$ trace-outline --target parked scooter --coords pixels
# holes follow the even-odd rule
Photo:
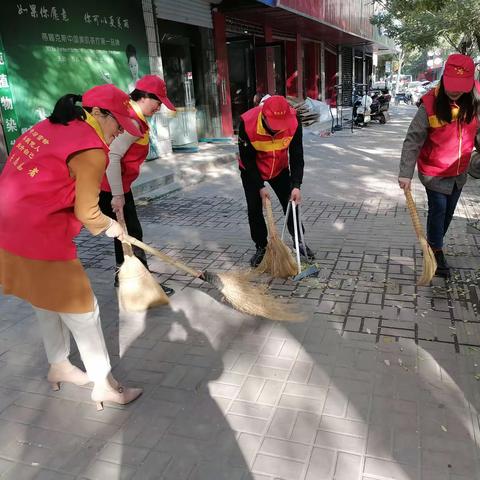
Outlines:
[[[380,124],[385,124],[389,119],[389,114],[388,112],[391,99],[391,95],[387,91],[383,90],[384,91],[375,91],[372,96],[372,104],[370,110],[371,120],[378,120]]]
[[[366,94],[362,96],[356,96],[353,105],[352,120],[355,125],[363,127],[367,125],[371,121],[370,108],[372,104],[372,98]]]

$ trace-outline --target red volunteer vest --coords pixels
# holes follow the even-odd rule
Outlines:
[[[149,149],[149,127],[138,105],[134,101],[130,101],[131,105],[137,116],[137,120],[141,131],[144,135],[131,145],[121,160],[121,170],[123,190],[125,194],[131,190],[131,184],[138,178],[141,166],[147,157]],[[101,190],[110,192],[111,190],[106,173],[102,179]]]
[[[83,226],[74,213],[75,191],[75,181],[70,175],[67,160],[74,153],[89,149],[103,149],[108,161],[108,147],[94,128],[100,128],[92,116],[87,121],[77,120],[72,121],[66,126],[52,123],[48,120],[43,120],[32,127],[17,139],[0,176],[0,247],[15,255],[38,260],[71,260],[76,258],[76,247],[73,241]]]
[[[293,114],[289,121],[286,129],[279,132],[273,136],[268,133],[263,126],[262,121],[262,106],[258,106],[244,113],[241,117],[244,122],[246,134],[257,153],[256,158],[257,166],[261,176],[262,180],[268,180],[277,176],[289,165],[288,154],[288,148],[297,129],[298,123],[294,109],[291,110]],[[243,166],[240,159],[240,165],[243,169]]]
[[[437,89],[433,89],[422,97],[422,101],[425,107],[428,116],[429,124],[428,136],[420,152],[418,159],[418,168],[421,173],[428,176],[450,177],[459,175],[467,170],[474,145],[475,136],[478,128],[478,121],[475,116],[470,123],[461,122],[457,118],[459,110],[456,106],[452,106],[452,123],[446,123],[439,120],[435,113],[435,104]]]

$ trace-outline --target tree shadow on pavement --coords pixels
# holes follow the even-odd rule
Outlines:
[[[171,305],[153,309],[143,314],[120,313],[120,321],[109,273],[96,272],[94,288],[100,303],[103,327],[115,377],[128,385],[143,386],[144,394],[133,403],[124,407],[105,404],[105,410],[97,413],[90,399],[91,385],[83,388],[64,384],[59,392],[51,392],[45,378],[48,367],[35,318],[29,306],[15,299],[8,299],[12,308],[2,307],[3,314],[0,339],[2,348],[0,377],[2,381],[0,393],[0,470],[6,479],[44,479],[52,480],[74,478],[119,480],[124,479],[221,479],[247,480],[251,478],[246,460],[238,446],[236,435],[226,420],[223,412],[229,403],[220,391],[213,397],[208,385],[223,373],[222,349],[235,334],[239,325],[250,320],[220,304],[202,292],[189,289],[176,293]],[[72,354],[73,363],[81,365],[78,354]],[[13,311],[23,315],[22,321],[14,320]]]

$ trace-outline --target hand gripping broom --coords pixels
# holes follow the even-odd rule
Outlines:
[[[124,261],[119,270],[118,275],[119,283],[118,296],[121,307],[125,310],[131,312],[141,312],[145,311],[149,308],[159,305],[164,305],[169,303],[168,297],[156,280],[144,265],[134,254],[130,243],[123,241],[122,245],[124,256]],[[126,232],[127,231],[125,223],[120,218],[119,222]]]
[[[269,236],[265,254],[263,259],[256,269],[257,273],[270,273],[273,278],[287,278],[296,275],[299,271],[291,251],[285,244],[278,234],[274,219],[270,200],[267,198],[265,202],[267,225]]]
[[[423,265],[422,274],[417,283],[421,286],[429,285],[436,271],[437,265],[435,257],[433,252],[427,241],[422,225],[420,221],[412,194],[410,189],[404,189],[404,193],[406,198],[406,202],[415,231],[423,252]]]
[[[267,293],[267,286],[259,284],[252,284],[249,280],[251,273],[247,272],[214,273],[206,271],[202,272],[192,268],[156,249],[132,237],[126,235],[125,240],[129,243],[136,246],[170,264],[192,276],[198,278],[211,284],[217,288],[234,308],[246,314],[260,316],[273,320],[294,321],[301,321],[305,319],[301,313],[295,312],[286,303],[271,296]]]

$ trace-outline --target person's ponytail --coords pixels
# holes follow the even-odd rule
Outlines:
[[[81,102],[83,96],[74,94],[67,94],[60,98],[56,103],[52,113],[48,118],[51,123],[56,124],[68,125],[69,122],[76,119],[83,120],[86,118],[85,112],[83,110],[80,106],[76,105],[77,102]]]

